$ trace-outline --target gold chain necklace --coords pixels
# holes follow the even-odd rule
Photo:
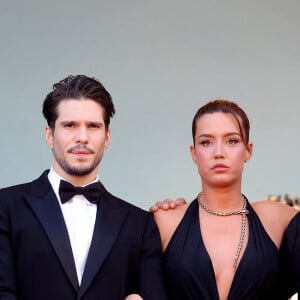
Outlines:
[[[200,198],[201,198],[201,193],[199,193],[198,196],[198,202],[201,207],[207,212],[210,214],[218,216],[242,215],[242,221],[241,232],[239,242],[234,258],[234,262],[233,267],[235,271],[237,269],[238,261],[242,247],[242,246],[244,242],[246,229],[246,215],[250,212],[246,209],[247,205],[247,201],[244,195],[243,196],[243,206],[241,210],[238,210],[227,212],[216,211],[208,208],[204,205]]]

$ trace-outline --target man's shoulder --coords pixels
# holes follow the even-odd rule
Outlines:
[[[20,200],[23,199],[24,195],[28,192],[30,183],[21,183],[23,184],[19,184],[6,187],[0,189],[0,206],[1,206],[0,210],[4,210],[5,208],[19,206],[19,204],[24,202]]]
[[[46,178],[47,170],[41,174],[39,177],[31,181],[26,182],[13,185],[1,188],[0,189],[0,199],[7,196],[12,197],[16,197],[25,193],[29,193],[33,184],[39,183],[42,179],[43,177],[44,179]]]
[[[23,192],[27,189],[30,184],[30,182],[26,182],[28,183],[22,183],[9,186],[1,188],[0,190],[0,194],[9,194],[14,193]]]

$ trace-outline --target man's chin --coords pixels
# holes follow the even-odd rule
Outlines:
[[[72,176],[86,176],[92,173],[95,169],[95,168],[90,166],[84,167],[80,166],[82,167],[70,167],[65,170],[65,172]]]

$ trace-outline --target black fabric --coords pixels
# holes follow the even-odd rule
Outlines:
[[[99,200],[100,198],[101,186],[99,182],[96,182],[88,185],[84,187],[77,187],[66,181],[62,180],[60,182],[59,191],[60,199],[63,204],[70,200],[73,196],[78,195],[80,194],[85,196],[86,199],[92,203],[96,204]]]
[[[48,169],[36,181],[11,187],[0,189],[0,300],[123,300],[130,294],[140,294],[144,300],[167,300],[163,276],[161,268],[161,246],[159,233],[152,214],[141,209],[110,194],[101,183],[101,193],[96,216],[93,236],[80,287],[78,283],[76,270],[67,230],[61,209],[47,176]]]
[[[281,248],[282,270],[282,281],[286,287],[286,296],[289,297],[296,293],[300,294],[300,213],[297,213],[295,217],[291,221],[288,226],[284,236]]]
[[[217,286],[213,266],[211,260],[203,242],[200,229],[198,203],[196,198],[190,205],[181,222],[177,228],[164,254],[163,261],[164,271],[166,275],[168,291],[172,300],[219,300]],[[281,287],[279,278],[280,274],[279,252],[276,246],[268,235],[258,217],[252,207],[247,202],[249,230],[249,236],[247,245],[237,269],[228,296],[228,300],[250,300],[283,299],[277,290]]]

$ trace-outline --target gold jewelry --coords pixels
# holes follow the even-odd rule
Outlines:
[[[242,215],[242,221],[241,232],[239,242],[234,258],[234,262],[233,267],[235,271],[237,269],[238,261],[243,243],[244,243],[246,228],[246,215],[250,212],[246,209],[247,205],[247,201],[244,195],[242,195],[243,197],[243,206],[241,210],[238,210],[227,212],[216,211],[208,208],[204,205],[200,198],[201,198],[201,193],[199,193],[198,196],[198,202],[199,204],[207,213],[218,216]]]

